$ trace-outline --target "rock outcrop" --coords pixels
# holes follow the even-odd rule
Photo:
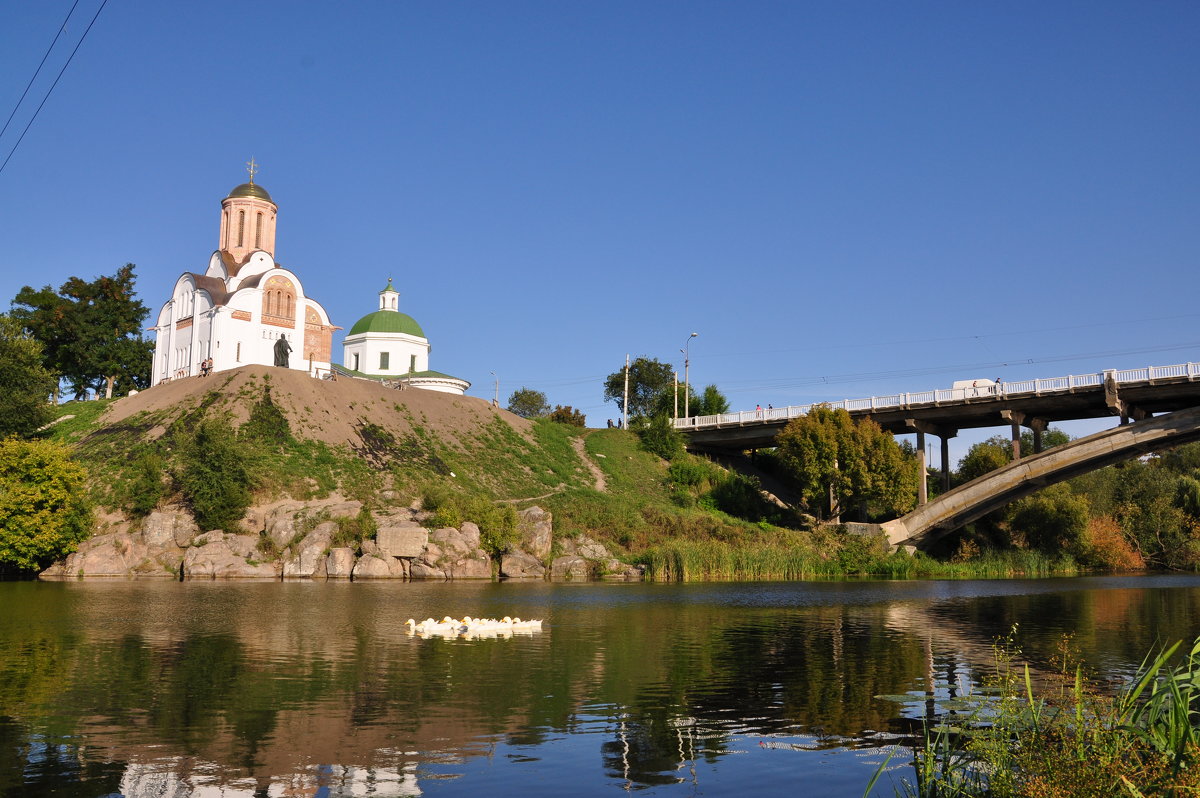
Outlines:
[[[76,551],[41,574],[48,578],[156,576],[191,579],[489,579],[494,578],[575,580],[641,578],[640,570],[617,561],[602,544],[582,534],[559,542],[557,558],[547,563],[554,541],[551,513],[535,506],[519,512],[518,546],[495,561],[481,546],[481,531],[475,523],[467,521],[458,528],[426,529],[430,515],[415,507],[375,511],[376,536],[356,544],[356,548],[336,544],[340,519],[358,517],[363,507],[359,501],[339,501],[313,505],[288,500],[249,510],[242,527],[261,530],[259,534],[231,534],[217,530],[201,532],[189,512],[177,506],[154,512],[140,523],[119,522],[113,530],[84,541]]]

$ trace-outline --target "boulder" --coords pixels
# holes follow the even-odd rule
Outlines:
[[[642,567],[624,563],[614,558],[601,563],[602,571],[602,578],[609,581],[634,581],[642,579],[644,575]]]
[[[138,563],[147,558],[148,550],[144,544],[137,543],[129,533],[110,533],[97,536],[80,543],[76,552],[72,553],[63,562],[53,565],[41,574],[47,577],[129,576]]]
[[[330,549],[326,561],[326,574],[328,578],[350,578],[353,574],[354,567],[356,562],[356,556],[353,549],[342,547]]]
[[[403,521],[379,527],[376,536],[376,543],[380,553],[393,557],[414,558],[420,556],[429,540],[429,531],[413,521]]]
[[[503,555],[500,560],[500,576],[506,578],[544,578],[546,570],[545,566],[533,555],[520,551],[516,551]]]
[[[223,540],[229,547],[232,552],[248,560],[252,559],[261,558],[261,554],[258,550],[258,543],[260,539],[258,535],[237,535],[227,534]]]
[[[410,573],[413,578],[471,579],[492,577],[491,559],[487,553],[480,549],[480,531],[476,524],[467,521],[460,529],[446,528],[435,530],[420,555],[410,564]]]
[[[559,581],[585,581],[591,579],[592,573],[592,567],[589,561],[577,555],[565,555],[554,559],[551,564],[550,571],[551,579]]]
[[[612,556],[603,545],[586,535],[580,534],[575,537],[567,539],[561,542],[561,550],[563,555],[575,555],[591,560],[607,560]]]
[[[183,560],[182,567],[184,577],[189,579],[248,578],[258,578],[279,579],[281,572],[281,563],[260,563],[249,561],[243,556],[232,549],[229,542],[222,537],[188,549]],[[253,536],[229,536],[234,538]]]
[[[324,578],[326,574],[326,557],[336,525],[330,521],[319,525],[311,531],[297,544],[286,551],[283,560],[283,577],[288,578]]]
[[[364,554],[354,566],[352,575],[355,580],[378,578],[397,578],[393,571],[388,561],[396,558],[382,557],[371,554]]]
[[[518,512],[518,532],[521,549],[531,554],[536,558],[543,559],[549,555],[553,543],[552,522],[552,514],[535,505]]]
[[[167,548],[172,547],[181,549],[187,547],[198,533],[200,529],[189,513],[179,510],[152,511],[143,521],[141,533],[146,544],[151,547]]]

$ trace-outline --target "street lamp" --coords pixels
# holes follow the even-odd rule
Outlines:
[[[697,337],[699,334],[693,331],[685,342],[685,347],[680,350],[685,356],[685,418],[690,417],[689,410],[689,400],[690,396],[689,385],[690,344],[691,339]]]
[[[488,373],[495,378],[494,383],[495,391],[493,403],[495,407],[499,407],[499,401],[498,403],[499,393],[499,380],[496,372],[492,371]]]

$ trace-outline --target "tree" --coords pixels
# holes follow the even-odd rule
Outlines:
[[[639,357],[630,363],[628,377],[629,415],[636,418],[652,416],[673,404],[674,371],[671,365],[652,358]],[[624,396],[626,373],[624,367],[605,378],[604,401],[614,401],[622,412],[626,411]]]
[[[0,374],[4,375],[4,389],[0,391],[0,439],[12,436],[28,437],[51,420],[53,414],[49,399],[56,389],[55,377],[43,367],[43,352],[40,343],[24,332],[20,323],[9,316],[0,314]]]
[[[511,393],[508,402],[507,409],[517,415],[529,419],[545,416],[550,410],[546,395],[542,392],[523,387]]]
[[[1011,443],[1005,448],[1006,440],[999,436],[995,436],[984,441],[972,445],[965,456],[960,460],[956,480],[962,484],[1002,467],[1011,461]]]
[[[141,338],[142,323],[150,311],[134,295],[134,264],[127,264],[111,276],[101,276],[90,282],[74,276],[65,282],[56,294],[48,285],[39,290],[24,286],[13,301],[13,315],[43,344],[46,368],[67,381],[75,398],[83,398],[89,389],[111,396],[116,384],[126,389],[149,387],[153,342]]]
[[[556,405],[553,411],[549,413],[548,418],[552,421],[582,428],[586,426],[586,417],[584,413],[569,406]]]
[[[716,385],[708,385],[704,389],[699,401],[691,406],[692,415],[717,415],[728,413],[730,409],[730,404],[728,400],[718,389]]]
[[[917,461],[911,447],[903,447],[871,419],[853,420],[845,410],[816,405],[808,414],[792,420],[777,437],[776,459],[784,473],[794,484],[807,508],[827,518],[838,517],[845,508],[858,507],[862,516],[880,515],[898,516],[914,507],[917,487]]]
[[[74,550],[76,544],[88,536],[90,529],[90,510],[85,495],[86,472],[83,467],[72,459],[69,448],[57,443],[43,440],[23,441],[9,439],[0,442],[0,568],[11,567],[24,571],[41,569],[54,560]]]

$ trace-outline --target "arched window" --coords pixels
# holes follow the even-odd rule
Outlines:
[[[263,223],[263,213],[259,212],[257,214],[255,240],[255,249],[261,249],[261,243]]]
[[[245,220],[245,211],[241,210],[239,213],[239,226],[237,246],[241,248],[244,244]]]
[[[228,210],[223,211],[223,218],[222,231],[224,235],[223,242],[223,248],[228,249],[231,233],[229,225],[229,217]]]

